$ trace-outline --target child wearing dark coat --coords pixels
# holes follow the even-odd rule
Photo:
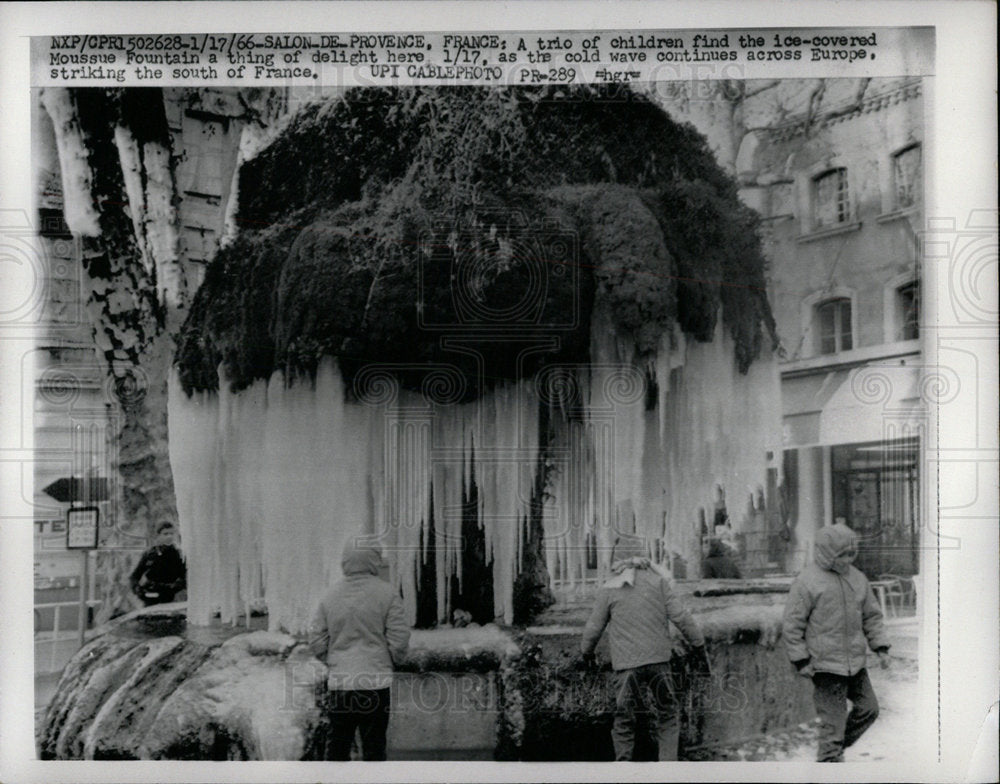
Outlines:
[[[186,589],[186,567],[183,559],[175,544],[175,528],[171,522],[165,521],[159,524],[156,530],[157,537],[155,545],[144,552],[129,578],[131,590],[146,606],[173,602],[176,595]]]

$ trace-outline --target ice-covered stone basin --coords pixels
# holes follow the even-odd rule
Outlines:
[[[39,731],[39,755],[44,759],[183,759],[304,760],[324,758],[325,728],[321,706],[326,670],[293,636],[260,630],[186,626],[182,603],[139,611],[111,624],[68,663]],[[390,759],[610,759],[610,691],[605,650],[599,646],[599,668],[589,671],[578,668],[575,657],[590,599],[565,600],[526,630],[488,626],[413,631],[410,651],[394,684]],[[707,748],[798,723],[811,715],[808,685],[794,675],[779,644],[782,607],[787,583],[678,582],[707,635],[713,679],[690,690],[683,707],[682,756],[705,759]],[[675,653],[679,679],[688,680],[684,645],[678,642]]]
[[[809,683],[795,675],[780,643],[782,615],[790,578],[768,580],[683,580],[675,583],[706,635],[712,671],[709,681],[692,681],[685,644],[678,639],[674,645],[675,678],[682,693],[681,759],[712,759],[711,748],[797,724],[813,715]],[[506,702],[498,745],[498,756],[532,760],[613,760],[610,732],[614,695],[610,682],[606,635],[596,649],[602,665],[598,672],[583,672],[575,665],[581,630],[590,609],[591,599],[571,596],[546,612],[518,638],[523,651],[519,665],[505,674]],[[646,743],[639,754],[653,760],[653,748]],[[513,708],[517,691],[524,706],[520,714]]]

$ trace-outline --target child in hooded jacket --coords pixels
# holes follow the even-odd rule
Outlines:
[[[693,649],[694,660],[702,676],[708,675],[709,668],[704,636],[698,624],[659,568],[651,563],[643,539],[622,536],[614,545],[611,568],[614,576],[601,587],[581,638],[581,653],[590,659],[606,627],[608,632],[615,700],[612,739],[617,761],[633,760],[640,716],[648,719],[647,731],[654,736],[659,760],[677,760],[678,754],[682,695],[678,693],[671,662],[674,652],[671,624],[677,627]]]
[[[311,647],[314,653],[323,657],[329,668],[328,688],[330,731],[329,760],[348,760],[356,729],[360,734],[362,760],[386,760],[386,736],[390,711],[390,696],[394,666],[407,651],[410,632],[398,593],[379,576],[381,556],[378,550],[349,543],[343,551],[342,562],[343,579],[331,587],[320,602],[313,619]]]
[[[857,536],[848,526],[839,523],[819,529],[815,543],[815,562],[803,569],[791,587],[784,613],[783,636],[788,656],[801,675],[813,678],[815,708],[821,723],[817,759],[822,762],[842,762],[844,749],[854,744],[878,717],[879,707],[867,673],[867,651],[869,647],[877,653],[882,667],[887,667],[889,643],[883,627],[881,610],[866,576],[851,564],[857,555]],[[846,704],[849,699],[852,705],[849,713]]]

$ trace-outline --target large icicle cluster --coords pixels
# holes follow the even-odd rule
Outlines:
[[[780,454],[780,412],[777,407],[778,375],[773,359],[755,362],[746,375],[739,374],[732,360],[732,342],[719,325],[712,343],[687,342],[679,330],[664,336],[655,359],[639,365],[631,343],[617,338],[604,319],[597,316],[592,333],[592,365],[574,374],[574,383],[589,383],[589,403],[582,419],[566,416],[564,407],[552,404],[555,431],[553,456],[561,454],[549,483],[543,515],[547,567],[552,578],[573,586],[586,574],[587,547],[596,548],[599,576],[606,574],[616,536],[633,532],[646,540],[651,555],[670,567],[674,553],[691,562],[699,558],[702,519],[710,520],[720,493],[736,511],[737,530],[743,527],[744,511],[759,501],[767,485],[767,453]]]
[[[441,402],[449,391],[429,389],[426,395],[398,390],[391,375],[361,374],[354,384],[363,404],[374,412],[376,433],[368,446],[377,461],[372,477],[375,534],[389,561],[392,581],[401,587],[408,617],[415,621],[419,574],[429,561],[427,552],[432,518],[434,531],[438,620],[445,620],[453,602],[450,577],[462,575],[464,502],[475,483],[478,502],[477,517],[484,534],[487,562],[493,561],[494,611],[510,622],[513,616],[511,598],[518,567],[523,528],[529,512],[534,474],[538,458],[538,406],[529,381],[500,386],[473,403],[458,405]],[[438,381],[446,385],[449,379],[443,375]]]
[[[462,574],[464,505],[474,483],[488,562],[492,561],[495,613],[511,623],[513,586],[520,567],[525,528],[542,458],[549,464],[543,518],[547,567],[552,578],[572,583],[584,575],[588,535],[596,542],[600,574],[608,568],[611,547],[618,533],[635,531],[663,554],[676,553],[693,562],[700,551],[700,509],[710,516],[720,488],[732,507],[756,497],[766,485],[766,453],[777,449],[776,369],[773,361],[756,362],[746,376],[737,373],[731,342],[720,330],[712,343],[686,342],[681,334],[667,335],[655,360],[640,367],[629,345],[597,318],[593,332],[591,365],[550,370],[537,380],[502,384],[473,403],[450,404],[448,389],[426,389],[424,394],[401,390],[392,375],[374,366],[354,381],[355,400],[349,400],[334,360],[324,360],[315,382],[286,386],[280,374],[234,394],[223,381],[219,393],[182,394],[174,378],[170,397],[171,449],[184,547],[189,557],[189,618],[206,624],[217,610],[230,622],[263,597],[272,629],[304,630],[324,589],[340,575],[339,556],[348,537],[365,536],[386,554],[392,582],[400,588],[410,622],[415,622],[421,570],[434,563],[438,621],[445,621],[454,605],[451,578]],[[539,443],[539,407],[548,405],[549,441],[542,455]],[[647,388],[655,378],[655,397]],[[426,549],[434,541],[433,561]]]
[[[287,387],[279,374],[240,393],[197,394],[187,399],[172,378],[170,394],[170,450],[177,492],[182,547],[188,555],[190,622],[206,624],[217,610],[225,622],[249,611],[251,602],[266,595],[271,627],[303,631],[308,625],[311,611],[334,575],[339,575],[340,553],[349,536],[363,533],[373,515],[369,485],[371,458],[363,445],[371,439],[372,409],[346,404],[342,382],[330,363],[317,375],[316,384]]]
[[[595,85],[569,89],[404,88],[354,91],[303,108],[268,146],[240,168],[238,236],[213,260],[179,337],[170,415],[171,439],[186,546],[192,557],[192,620],[204,623],[215,609],[231,621],[254,599],[265,598],[272,627],[300,629],[327,584],[339,574],[339,554],[346,537],[365,534],[384,550],[411,621],[446,621],[460,604],[513,621],[515,586],[521,609],[543,592],[538,525],[550,577],[566,582],[591,574],[583,557],[597,545],[600,574],[618,532],[643,534],[658,561],[675,552],[691,564],[699,560],[701,527],[723,496],[737,529],[759,531],[759,514],[744,525],[741,507],[767,488],[767,452],[778,453],[778,377],[765,343],[774,336],[755,215],[738,201],[736,188],[693,129],[675,124],[648,99]],[[525,351],[525,334],[541,348]]]
[[[172,379],[170,445],[179,502],[182,544],[189,557],[189,619],[204,624],[218,611],[224,621],[233,621],[264,596],[272,628],[303,631],[325,588],[340,575],[340,553],[349,537],[360,536],[382,549],[390,565],[390,579],[400,587],[411,623],[415,620],[418,578],[426,559],[433,500],[437,601],[441,621],[451,604],[451,575],[461,575],[463,502],[475,480],[487,561],[493,560],[494,610],[509,623],[514,615],[511,600],[538,459],[538,404],[529,381],[501,386],[474,403],[451,406],[437,398],[399,390],[391,374],[372,373],[357,379],[358,402],[348,402],[334,360],[325,360],[314,384],[285,385],[280,374],[234,395],[223,382],[218,393],[197,393],[188,399]]]

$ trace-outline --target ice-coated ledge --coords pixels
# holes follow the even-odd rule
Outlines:
[[[313,655],[303,638],[273,631],[187,625],[183,602],[136,611],[103,627],[68,663],[37,734],[42,759],[320,760],[325,758],[328,730],[324,708],[327,667]],[[614,696],[605,639],[598,648],[598,668],[580,668],[578,658],[580,635],[591,601],[581,596],[573,605],[550,609],[536,626],[516,630],[491,624],[412,631],[409,651],[397,667],[390,724],[390,757],[400,759],[610,760],[610,720]],[[677,586],[705,632],[712,669],[711,680],[696,684],[682,640],[677,639],[673,671],[690,696],[683,709],[682,746],[694,750],[749,736],[775,726],[791,726],[810,716],[809,690],[794,673],[779,642],[784,590],[718,595],[719,581],[678,581]]]
[[[494,624],[487,624],[482,626],[474,625],[458,628],[442,628],[427,630],[414,630],[411,634],[409,648],[404,659],[397,663],[397,669],[406,672],[446,671],[483,671],[499,669],[505,659],[518,657],[521,649],[509,633]]]
[[[304,639],[277,631],[188,626],[184,602],[133,611],[100,628],[66,666],[38,732],[39,755],[44,759],[214,759],[293,760],[323,759],[326,732],[323,708],[327,667],[312,654]],[[478,745],[494,743],[497,706],[490,676],[521,651],[511,634],[494,624],[412,631],[410,650],[396,668],[400,672],[394,711],[440,724],[449,711],[428,710],[429,699],[483,692],[475,703],[476,715],[456,716],[467,725],[479,727]],[[417,737],[418,742],[456,744],[460,732],[453,738]],[[478,679],[459,687],[448,686],[447,677]],[[435,676],[433,696],[426,693],[426,676]],[[400,740],[414,742],[413,731]]]

